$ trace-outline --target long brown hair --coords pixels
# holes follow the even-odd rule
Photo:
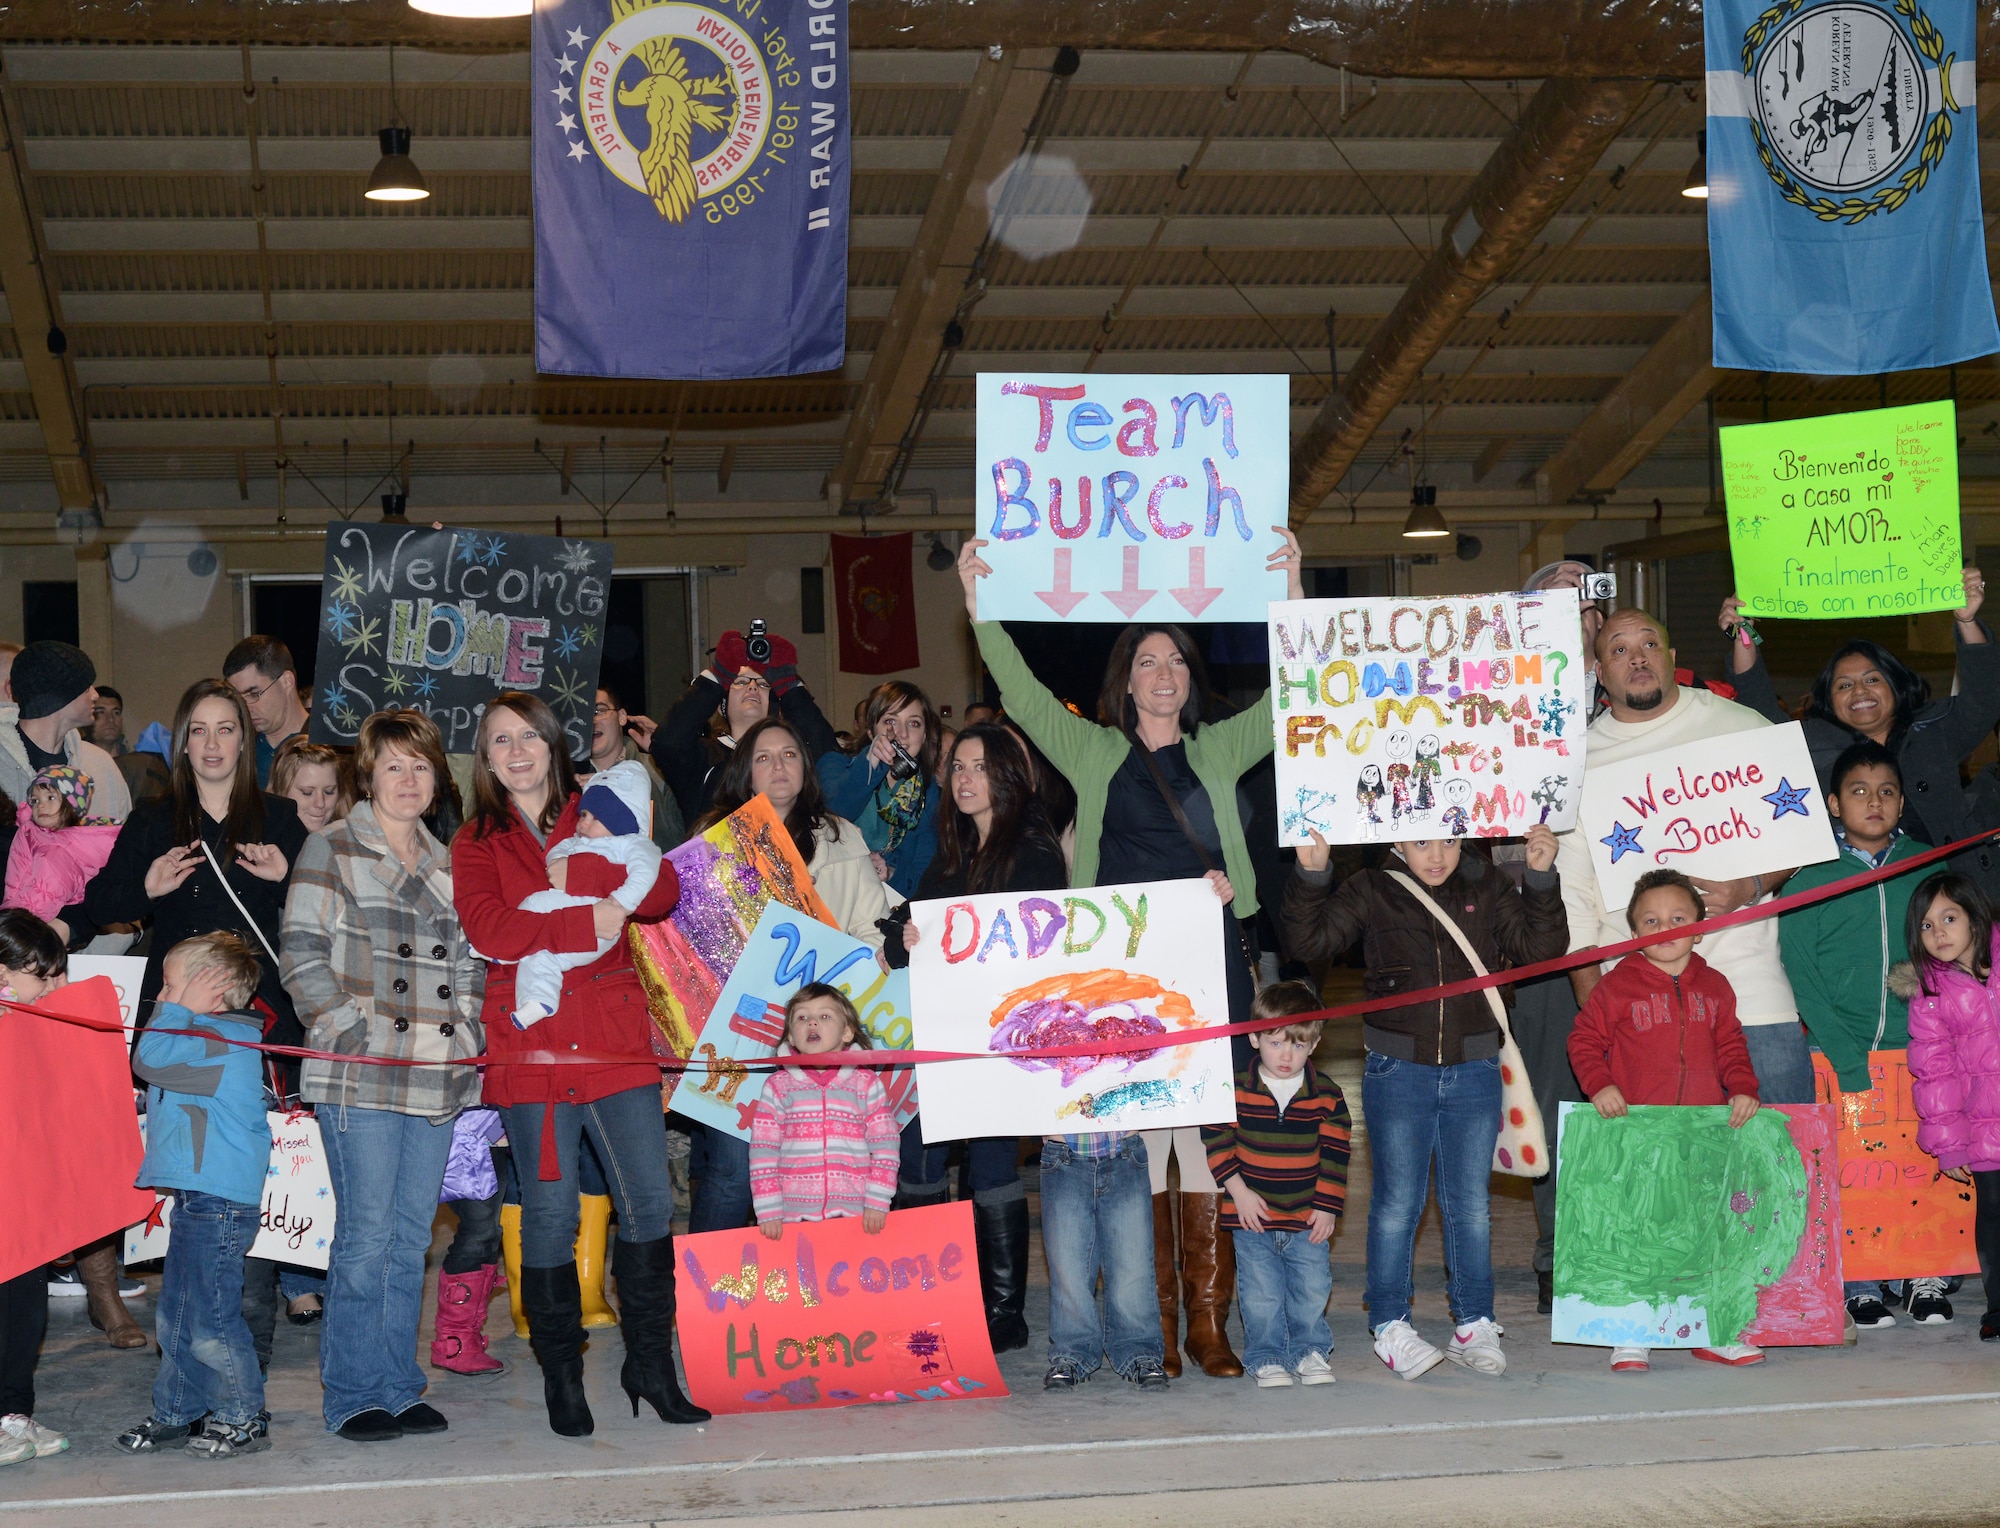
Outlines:
[[[509,830],[518,816],[513,800],[496,775],[487,753],[495,713],[502,710],[513,712],[548,744],[550,752],[549,794],[537,827],[544,835],[550,831],[577,788],[575,771],[568,754],[568,741],[556,717],[544,701],[529,692],[507,691],[494,696],[486,705],[477,730],[474,752],[472,826],[478,838]]]
[[[874,688],[865,699],[860,718],[863,730],[862,751],[866,751],[882,718],[898,713],[913,703],[920,708],[925,728],[925,739],[917,758],[920,773],[927,782],[936,780],[944,730],[943,723],[926,693],[916,685],[904,680],[888,680]]]
[[[1180,712],[1180,731],[1189,738],[1197,734],[1208,698],[1206,666],[1186,629],[1172,624],[1133,624],[1122,629],[1108,658],[1105,678],[1098,702],[1099,722],[1132,736],[1137,730],[1137,708],[1129,690],[1139,647],[1154,633],[1167,636],[1188,666],[1189,690]]]
[[[172,759],[170,781],[175,844],[190,845],[202,840],[206,821],[187,749],[188,735],[194,709],[209,698],[223,700],[230,706],[238,725],[241,742],[235,775],[231,783],[221,852],[218,858],[225,867],[233,860],[238,846],[263,841],[265,822],[265,801],[256,779],[255,734],[243,697],[221,678],[206,678],[193,683],[182,696],[172,726]]]
[[[1058,853],[1056,836],[1036,795],[1028,760],[1013,732],[997,724],[979,722],[958,733],[946,763],[944,792],[948,806],[940,812],[935,860],[941,875],[955,876],[963,869],[968,893],[1006,891],[1019,851],[1032,843]],[[968,740],[983,745],[985,770],[993,815],[986,841],[981,844],[972,817],[957,809],[951,782],[951,765]]]
[[[817,773],[797,732],[780,716],[766,716],[747,729],[720,770],[711,808],[690,830],[697,835],[737,810],[758,794],[752,782],[752,762],[756,748],[764,733],[782,730],[800,749],[803,778],[800,792],[784,822],[803,861],[810,866],[816,846],[815,836],[817,829],[840,821],[827,807]],[[839,834],[836,826],[831,836]]]

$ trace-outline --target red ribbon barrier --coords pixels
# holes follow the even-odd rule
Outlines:
[[[1751,905],[1701,922],[1459,981],[1275,1019],[1199,1027],[1161,1036],[1139,1036],[1007,1052],[895,1051],[858,1050],[759,1060],[728,1060],[727,1066],[770,1071],[779,1066],[819,1067],[860,1066],[895,1067],[951,1061],[1049,1059],[1098,1056],[1156,1050],[1310,1022],[1327,1021],[1426,1004],[1621,958],[1644,947],[1759,921],[1920,870],[2000,834],[1998,828],[1806,891]],[[709,1071],[709,1063],[657,1056],[535,1051],[499,1063],[486,1056],[436,1061],[332,1053],[307,1048],[228,1039],[224,1042],[280,1056],[376,1066],[480,1066],[649,1065],[672,1071]],[[66,1023],[88,1023],[71,1016],[44,1012],[32,1005],[0,998],[0,1005]],[[164,1034],[221,1038],[207,1031],[160,1030]]]

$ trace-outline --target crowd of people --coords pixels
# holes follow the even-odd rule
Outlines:
[[[1350,1102],[1317,1062],[1323,971],[1358,947],[1368,995],[1382,999],[1684,926],[2000,828],[2000,773],[1965,780],[1965,762],[2000,724],[2000,648],[1981,619],[1983,579],[1967,568],[1953,692],[1943,700],[1887,650],[1855,640],[1827,660],[1802,718],[1841,852],[1830,864],[1721,882],[1650,872],[1624,906],[1607,906],[1580,833],[1393,843],[1342,875],[1317,833],[1261,899],[1251,776],[1273,749],[1269,696],[1233,712],[1210,692],[1197,643],[1179,626],[1133,624],[1116,639],[1092,719],[1057,698],[973,597],[988,568],[972,540],[959,561],[975,638],[1000,704],[968,707],[956,732],[915,684],[878,685],[843,737],[802,682],[791,642],[723,633],[711,664],[658,724],[600,687],[582,759],[542,699],[510,690],[487,702],[470,757],[452,759],[420,710],[377,712],[348,751],[312,743],[292,655],[274,638],[248,637],[129,745],[121,699],[79,649],[54,641],[0,649],[0,834],[6,854],[0,997],[31,1004],[64,980],[71,954],[144,952],[132,1065],[149,1131],[138,1183],[173,1198],[172,1231],[149,1339],[110,1239],[0,1284],[0,1465],[61,1452],[68,1440],[33,1417],[49,1299],[77,1293],[112,1347],[159,1353],[151,1410],[115,1440],[134,1455],[174,1447],[224,1459],[270,1446],[264,1389],[277,1313],[318,1329],[325,1428],[358,1443],[443,1432],[428,1372],[497,1373],[486,1311],[499,1292],[540,1368],[550,1429],[577,1438],[595,1427],[582,1382],[588,1331],[622,1327],[622,1389],[670,1424],[704,1421],[675,1368],[674,1222],[700,1233],[851,1216],[876,1233],[893,1209],[969,1200],[988,1331],[997,1352],[1029,1344],[1030,1209],[1016,1136],[926,1146],[921,1117],[900,1129],[874,1068],[780,1068],[762,1090],[746,1140],[664,1109],[653,1022],[625,930],[669,915],[680,891],[668,850],[761,796],[781,821],[834,921],[894,969],[918,943],[911,904],[968,894],[1197,878],[1213,889],[1228,974],[1226,1021],[1262,1026],[1234,1039],[1235,1118],[1199,1129],[1054,1135],[1038,1141],[1041,1238],[1051,1291],[1045,1388],[1071,1390],[1105,1369],[1149,1392],[1195,1366],[1271,1388],[1333,1382],[1330,1243],[1346,1205]],[[1892,877],[1792,910],[1521,984],[1504,1006],[1484,991],[1379,1008],[1366,1016],[1360,1105],[1371,1148],[1364,1305],[1379,1361],[1408,1380],[1447,1360],[1488,1377],[1508,1368],[1495,1303],[1488,1200],[1510,1030],[1546,1117],[1569,1100],[1616,1119],[1634,1105],[1725,1105],[1739,1128],[1763,1105],[1813,1101],[1815,1050],[1847,1093],[1872,1089],[1869,1052],[1907,1047],[1923,1150],[1975,1192],[1986,1340],[2000,1333],[2000,982],[1995,973],[1996,850],[1981,840],[1936,873]],[[1789,720],[1736,602],[1721,610],[1729,678],[1697,679],[1654,615],[1584,603],[1589,768]],[[325,1271],[253,1258],[272,1107],[311,1111],[340,1211]],[[1913,1268],[1905,1280],[1847,1286],[1854,1327],[1951,1321],[1950,1282]],[[809,982],[784,1010],[785,1054],[867,1048],[855,1007],[838,988]],[[1435,1345],[1414,1324],[1414,1240],[1434,1186],[1441,1215],[1451,1331]],[[1552,1308],[1554,1171],[1536,1183],[1538,1308]],[[420,1348],[427,1266],[441,1204],[455,1228],[437,1271],[432,1343]],[[1565,561],[1535,574],[1529,588],[1579,588],[1585,566]],[[1289,534],[1270,561],[1300,598],[1300,551]],[[1694,1351],[1729,1366],[1764,1358],[1740,1341]],[[1645,1370],[1647,1350],[1622,1347],[1612,1369]],[[303,1047],[300,1063],[255,1046]]]

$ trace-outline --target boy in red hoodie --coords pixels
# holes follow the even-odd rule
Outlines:
[[[1693,952],[1700,934],[1653,944],[1621,960],[1595,988],[1574,1023],[1567,1051],[1578,1082],[1602,1118],[1622,1118],[1630,1105],[1730,1105],[1730,1127],[1741,1128],[1759,1108],[1758,1087],[1729,982]],[[1628,926],[1639,937],[1697,923],[1705,917],[1705,906],[1694,883],[1678,871],[1655,870],[1639,878],[1627,909]],[[1761,1350],[1739,1343],[1693,1350],[1697,1358],[1734,1365],[1762,1362]],[[1613,1372],[1642,1372],[1649,1368],[1648,1349],[1619,1346],[1611,1354]]]

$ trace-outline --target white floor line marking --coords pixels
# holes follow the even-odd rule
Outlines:
[[[695,1474],[830,1468],[1120,1452],[1170,1448],[1343,1440],[1554,1427],[1577,1427],[1856,1411],[1926,1404],[1957,1405],[2000,1402],[1999,1391],[1667,1410],[1427,1422],[1248,1433],[1218,1433],[1147,1438],[761,1459],[700,1461],[604,1469],[567,1469],[516,1473],[140,1493],[0,1502],[0,1513],[253,1498],[271,1498],[329,1493],[435,1489],[440,1487],[510,1485],[569,1480],[593,1481]]]

